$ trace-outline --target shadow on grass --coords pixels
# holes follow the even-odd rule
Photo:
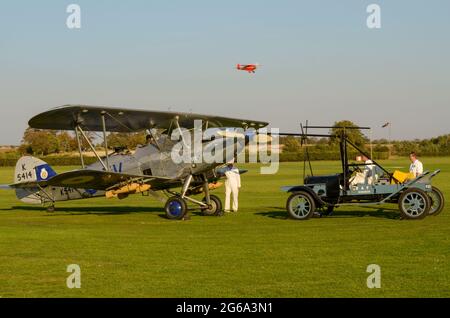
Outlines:
[[[48,212],[48,216],[56,215],[61,216],[60,211],[68,215],[119,215],[137,213],[146,213],[163,212],[165,209],[156,207],[122,206],[106,206],[84,207],[58,207],[57,205],[55,212],[49,213]],[[10,208],[4,208],[0,209],[0,211],[11,211],[18,210],[46,212],[46,208],[35,206],[13,206]]]
[[[101,216],[112,215],[122,215],[140,213],[159,213],[158,216],[164,219],[168,219],[165,213],[163,207],[149,207],[127,206],[97,206],[93,207],[56,207],[55,212],[48,212],[46,216],[60,216],[65,215],[69,216],[74,215],[97,215]],[[4,208],[0,209],[0,211],[12,211],[16,210],[29,211],[46,212],[46,208],[35,206],[14,206],[10,208]],[[189,209],[189,215],[194,216],[203,216],[202,212],[191,209]]]
[[[385,219],[400,220],[400,212],[396,209],[391,208],[369,207],[364,207],[365,210],[359,210],[347,211],[340,208],[336,209],[331,215],[323,215],[322,218],[347,218],[370,217],[383,218]],[[277,207],[271,207],[271,209],[277,209],[272,211],[259,212],[255,213],[257,215],[277,219],[289,219],[288,214],[285,209]],[[321,218],[318,216],[314,216],[314,218]]]

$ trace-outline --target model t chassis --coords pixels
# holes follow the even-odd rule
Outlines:
[[[292,218],[301,220],[310,218],[313,214],[330,215],[335,208],[345,206],[367,206],[380,205],[388,203],[398,203],[402,218],[411,219],[420,219],[429,214],[436,215],[442,211],[444,200],[442,193],[436,188],[431,185],[432,178],[438,174],[440,170],[432,172],[427,171],[413,179],[401,182],[395,178],[393,174],[372,158],[371,163],[349,163],[348,148],[352,148],[365,157],[371,158],[369,154],[354,143],[348,137],[346,131],[354,129],[366,130],[370,127],[341,127],[336,134],[314,134],[308,133],[308,129],[330,129],[334,127],[322,126],[309,126],[301,126],[301,134],[290,134],[301,137],[301,143],[303,147],[309,137],[333,138],[338,139],[342,172],[332,175],[314,176],[307,145],[304,149],[304,162],[303,169],[304,185],[282,187],[282,190],[291,194],[287,201],[286,208]],[[380,174],[380,177],[370,184],[365,183],[351,184],[350,180],[354,173],[371,164],[373,173]],[[306,176],[306,165],[309,165],[310,175]]]

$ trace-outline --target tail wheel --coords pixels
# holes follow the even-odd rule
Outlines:
[[[316,208],[315,200],[306,192],[300,191],[302,192],[295,192],[288,198],[286,206],[287,211],[292,218],[299,220],[305,220],[310,218],[313,214]]]
[[[175,220],[179,220],[183,219],[187,212],[187,206],[186,201],[178,197],[172,197],[167,200],[167,201],[165,205],[165,209],[166,217],[169,219]]]
[[[398,202],[400,211],[403,218],[410,219],[423,219],[428,213],[430,209],[430,199],[427,193],[426,193],[420,189],[414,188],[410,188],[403,192],[400,197]]]
[[[445,202],[443,194],[439,189],[433,186],[431,192],[427,192],[431,202],[431,206],[429,211],[429,215],[431,215],[435,216],[442,212]]]
[[[219,216],[223,215],[222,204],[220,198],[214,195],[210,195],[210,203],[209,207],[202,207],[201,209],[203,213],[203,215],[210,216]],[[206,198],[207,197],[203,198],[202,202],[207,203]]]

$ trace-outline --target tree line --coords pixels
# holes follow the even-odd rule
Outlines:
[[[389,155],[406,156],[413,150],[422,156],[441,156],[450,155],[450,134],[428,139],[407,141],[389,141],[385,139],[370,141],[361,130],[357,129],[345,130],[345,132],[349,140],[364,150],[369,151],[372,145],[372,151],[379,153],[388,153]],[[73,132],[63,131],[41,130],[28,128],[24,133],[20,147],[17,150],[18,154],[27,154],[39,156],[46,156],[52,154],[58,154],[71,153],[78,150],[77,138]],[[140,145],[145,144],[145,132],[136,132],[134,133],[108,133],[107,138],[108,148],[113,149],[117,147],[126,147],[133,149]],[[303,144],[307,145],[310,152],[319,154],[324,153],[339,152],[339,147],[337,138],[312,138],[303,139]],[[302,152],[302,138],[289,136],[287,137],[280,137],[280,143],[282,146],[282,152],[294,154],[293,153]],[[325,132],[334,135],[338,134],[344,129],[341,127],[358,127],[352,121],[345,120],[336,122],[330,130]],[[87,136],[90,142],[98,149],[103,148],[102,135],[91,132],[87,132]],[[80,137],[82,151],[91,151],[88,143]]]
[[[26,154],[42,156],[53,154],[59,154],[70,153],[78,150],[78,145],[75,133],[66,131],[43,130],[28,128],[24,133],[21,144],[18,149],[19,154]],[[139,145],[145,144],[145,135],[143,131],[138,133],[109,133],[107,136],[108,149],[112,149],[125,146],[132,149]],[[94,147],[99,149],[104,147],[103,144],[102,136],[92,132],[85,132],[88,140]],[[81,147],[83,151],[91,151],[90,147],[86,140],[80,136]]]

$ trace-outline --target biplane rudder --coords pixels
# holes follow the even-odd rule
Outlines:
[[[48,180],[57,175],[57,174],[49,164],[38,158],[31,156],[23,156],[17,161],[14,174],[14,187],[16,190],[16,197],[23,202],[36,204],[41,202],[40,196],[36,195],[40,190],[38,184],[39,182]],[[22,183],[24,187],[20,187]]]

